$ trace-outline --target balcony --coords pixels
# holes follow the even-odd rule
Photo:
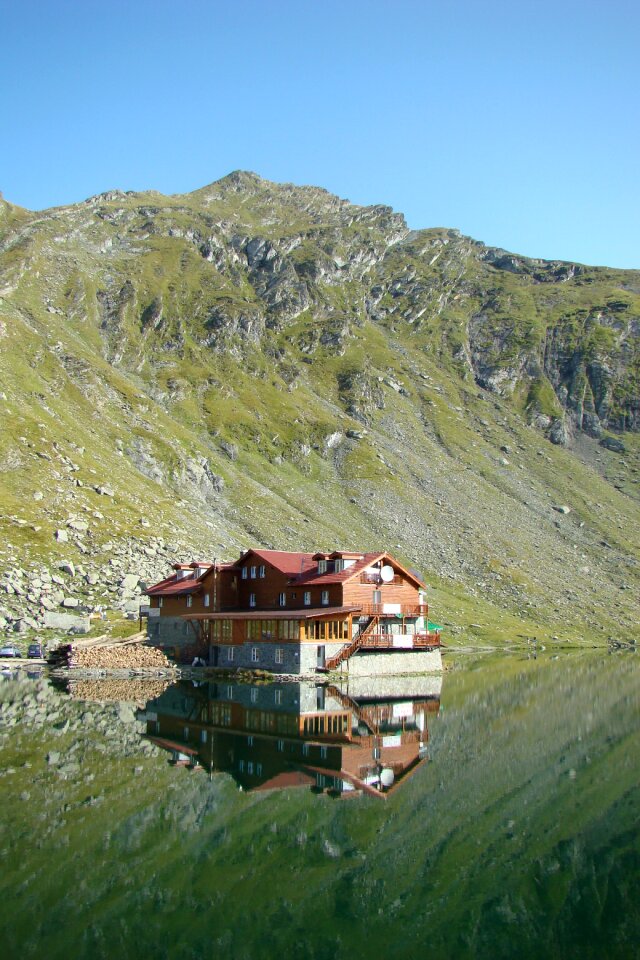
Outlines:
[[[372,584],[376,585],[385,584],[400,584],[404,582],[402,578],[396,575],[395,574],[392,580],[384,581],[380,575],[379,571],[373,571],[371,572],[363,572],[360,576],[360,583],[365,584]]]
[[[382,603],[378,604],[360,604],[362,616],[373,617],[371,616],[393,617],[402,616],[411,618],[428,616],[428,605],[424,604],[407,604]]]
[[[396,634],[388,634],[374,633],[363,636],[360,645],[360,649],[432,649],[440,647],[440,632],[428,632],[427,633],[411,634],[406,633]]]

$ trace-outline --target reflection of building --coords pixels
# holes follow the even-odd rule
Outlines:
[[[439,711],[440,678],[411,678],[413,695],[391,700],[370,690],[368,697],[357,702],[336,687],[295,683],[254,685],[220,682],[204,683],[197,687],[187,682],[177,683],[146,705],[147,737],[171,753],[171,762],[197,770],[229,773],[244,790],[263,790],[303,786],[341,796],[358,792],[382,797],[406,780],[425,761],[428,736],[427,717]]]
[[[176,564],[171,576],[149,588],[148,631],[150,639],[185,661],[198,655],[215,667],[260,669],[277,673],[302,674],[345,667],[353,674],[410,673],[440,669],[440,633],[429,623],[425,587],[420,578],[385,552],[363,554],[341,551],[311,554],[249,549],[233,564]]]

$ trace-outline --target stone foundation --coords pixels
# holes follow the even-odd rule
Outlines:
[[[317,669],[317,646],[313,643],[298,644],[294,643],[280,643],[248,641],[241,645],[211,645],[209,656],[209,665],[229,669],[265,670],[274,673],[296,675],[312,675]],[[339,651],[343,644],[337,643],[325,645],[325,658],[330,657]],[[282,651],[282,662],[276,662],[276,650]]]
[[[360,649],[347,661],[343,665],[343,673],[348,673],[349,677],[378,677],[384,675],[413,674],[429,673],[442,671],[442,659],[440,649],[433,650],[381,651],[365,651]]]

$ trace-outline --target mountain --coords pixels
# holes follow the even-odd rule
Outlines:
[[[639,617],[640,508],[640,272],[535,260],[492,248],[446,228],[409,231],[403,216],[384,206],[358,207],[319,188],[272,184],[251,173],[237,172],[186,196],[110,191],[75,205],[34,213],[0,200],[0,383],[3,543],[0,549],[0,615],[8,628],[24,629],[67,600],[82,607],[134,605],[138,583],[159,578],[176,558],[232,558],[251,544],[292,549],[386,547],[428,579],[434,618],[445,624],[448,640],[501,641],[521,636],[592,642],[634,638]]]

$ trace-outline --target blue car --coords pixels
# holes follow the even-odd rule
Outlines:
[[[13,645],[8,645],[0,648],[0,658],[21,658],[22,655],[18,648]]]

